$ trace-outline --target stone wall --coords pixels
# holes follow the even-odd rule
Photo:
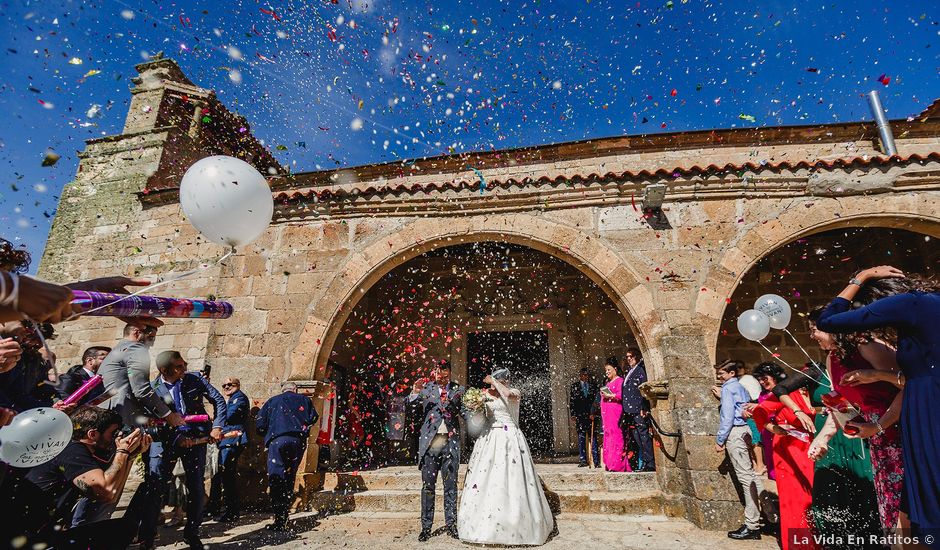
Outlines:
[[[711,529],[740,525],[741,507],[727,475],[718,470],[724,457],[713,451],[718,409],[709,391],[725,310],[740,281],[761,258],[794,239],[835,228],[867,226],[903,228],[940,238],[940,133],[937,122],[924,122],[896,140],[901,158],[879,160],[868,129],[800,130],[788,142],[683,146],[684,135],[675,135],[673,151],[603,150],[579,159],[555,160],[534,149],[538,161],[485,168],[484,177],[495,184],[481,196],[475,189],[430,187],[430,183],[466,180],[465,161],[433,160],[459,168],[438,174],[359,177],[373,168],[274,180],[277,187],[291,194],[278,197],[275,224],[257,241],[220,265],[212,263],[224,250],[203,240],[183,218],[171,186],[184,158],[191,159],[222,150],[243,151],[265,172],[272,167],[269,154],[238,141],[223,146],[197,139],[176,141],[174,158],[166,156],[166,141],[191,130],[155,127],[152,120],[136,115],[129,134],[90,141],[74,181],[65,187],[39,275],[60,282],[112,274],[163,276],[211,263],[197,275],[161,288],[162,295],[223,298],[234,304],[237,313],[225,321],[169,321],[157,339],[156,350],[180,349],[193,369],[211,362],[214,377],[239,376],[249,397],[259,404],[286,378],[309,382],[323,377],[329,355],[347,317],[368,289],[390,270],[430,250],[463,242],[498,241],[525,245],[563,260],[591,279],[610,298],[644,352],[650,378],[669,381],[669,398],[658,402],[654,414],[665,430],[682,430],[682,439],[664,438],[657,455],[659,481],[668,498],[668,510]],[[102,317],[63,324],[55,346],[61,361],[75,362],[85,346],[116,341],[120,330],[119,321]],[[668,186],[663,221],[644,217],[640,196],[650,182]],[[163,74],[151,101],[170,101],[172,71]],[[741,166],[706,170],[676,169],[730,164]],[[829,134],[864,136],[850,142]],[[427,186],[388,189],[403,183]]]

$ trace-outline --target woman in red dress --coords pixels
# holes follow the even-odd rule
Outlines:
[[[802,550],[813,550],[820,547],[813,540],[808,514],[812,501],[812,491],[814,464],[807,454],[809,448],[811,436],[803,430],[795,414],[774,395],[753,408],[753,417],[757,425],[773,433],[773,457],[779,498],[781,543],[783,550],[788,550],[792,547]],[[788,394],[794,403],[804,412],[812,418],[815,412],[809,405],[809,400],[802,389]]]

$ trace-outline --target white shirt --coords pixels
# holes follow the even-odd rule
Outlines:
[[[442,421],[437,431],[437,435],[448,435],[449,431],[445,421]],[[442,405],[444,404],[443,397],[446,391],[446,387],[440,387],[440,393]]]
[[[739,382],[745,389],[749,395],[752,401],[756,401],[759,397],[762,389],[760,384],[755,377],[749,374],[745,374],[739,378]]]

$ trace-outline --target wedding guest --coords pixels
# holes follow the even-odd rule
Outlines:
[[[848,424],[859,429],[859,436],[865,438],[882,433],[900,417],[904,472],[904,492],[914,535],[933,536],[932,548],[940,545],[936,538],[940,531],[940,469],[940,422],[935,411],[940,395],[940,337],[940,283],[917,276],[907,276],[899,269],[889,266],[880,266],[863,270],[849,281],[848,286],[823,310],[817,322],[818,329],[831,333],[851,333],[876,329],[894,329],[897,334],[896,360],[903,376],[903,391],[899,392],[885,414],[874,422]],[[858,307],[852,309],[854,300]]]
[[[623,379],[619,374],[619,364],[616,357],[610,357],[605,364],[605,372],[608,382],[600,391],[600,404],[603,427],[603,456],[604,464],[607,470],[617,472],[630,471],[630,467],[625,454],[625,444],[621,427],[621,418],[623,409],[622,398]]]
[[[810,533],[808,514],[812,501],[814,465],[808,454],[810,434],[802,429],[794,413],[775,395],[753,408],[753,417],[758,424],[773,433],[774,464],[779,498],[781,544],[784,550],[795,548],[802,550],[819,548],[812,536],[804,545],[802,538]],[[804,388],[790,393],[787,398],[812,420],[815,415],[814,409],[809,405],[809,395]]]
[[[54,367],[55,356],[49,352],[42,342],[37,331],[41,332],[44,338],[55,337],[52,325],[45,323],[37,325],[29,321],[14,321],[0,325],[0,336],[16,339],[21,347],[22,353],[14,367],[0,374],[0,392],[13,410],[22,411],[38,407],[52,407],[56,395],[55,388],[50,379],[50,375]]]
[[[292,501],[295,478],[300,461],[304,454],[310,429],[316,423],[318,416],[309,397],[297,393],[297,385],[291,382],[282,383],[282,393],[267,400],[259,411],[256,422],[257,432],[264,437],[264,444],[268,452],[267,469],[274,522],[265,527],[273,531],[285,531]]]
[[[182,427],[184,423],[181,415],[173,410],[158,396],[150,382],[150,348],[154,345],[158,329],[164,324],[156,318],[137,317],[131,320],[123,329],[123,337],[107,355],[98,369],[103,378],[104,390],[113,395],[100,406],[112,409],[121,415],[126,426],[134,427],[147,422],[149,418],[163,418],[173,427]]]
[[[647,399],[640,393],[639,386],[647,381],[647,375],[643,358],[639,349],[631,346],[626,353],[626,362],[629,368],[623,377],[621,425],[628,427],[624,434],[625,442],[629,436],[638,451],[638,471],[655,471],[650,418],[650,405]]]
[[[65,373],[59,376],[59,381],[56,390],[60,398],[65,399],[91,378],[96,375],[103,360],[111,350],[111,348],[100,346],[93,346],[84,350],[82,357],[82,364],[73,366]],[[80,400],[78,404],[84,404],[92,401],[104,393],[103,384],[99,384]]]
[[[223,430],[227,436],[219,442],[220,453],[219,458],[219,472],[213,479],[212,485],[214,494],[217,487],[221,497],[210,498],[210,502],[221,499],[225,512],[216,520],[223,522],[233,522],[240,518],[240,504],[237,475],[237,462],[248,443],[246,426],[250,409],[250,402],[248,398],[240,389],[240,379],[229,376],[222,385],[222,391],[227,399],[226,424]]]
[[[115,503],[120,496],[137,454],[147,450],[151,442],[150,437],[138,430],[123,438],[118,435],[122,422],[120,416],[112,411],[91,407],[81,407],[71,415],[74,426],[72,440],[60,454],[50,461],[29,470],[17,491],[10,513],[5,519],[9,527],[18,529],[27,534],[29,545],[24,539],[22,547],[89,548],[127,548],[133,535],[129,517],[137,512],[129,507],[124,519],[99,522],[72,527],[72,510],[79,498],[84,496],[101,504]]]
[[[763,389],[762,390],[757,400],[757,404],[762,403],[773,395],[773,391],[777,384],[788,377],[781,367],[772,362],[763,362],[754,371],[754,375]],[[776,471],[773,464],[773,433],[767,430],[766,427],[761,426],[760,428],[763,462],[767,470],[768,479],[772,480],[776,480]],[[753,418],[748,420],[753,422]]]
[[[755,466],[755,473],[760,476],[768,472],[765,464],[762,449],[764,447],[762,439],[762,430],[760,430],[752,418],[746,418],[747,424],[751,432],[751,440],[749,448],[752,460]],[[754,376],[748,373],[743,361],[728,359],[734,362],[734,366],[739,383],[744,387],[750,397],[750,404],[758,403],[761,392],[761,385]],[[720,384],[717,388],[713,387],[713,392],[720,400]]]
[[[850,334],[831,334],[822,331],[815,325],[824,308],[818,308],[809,315],[811,337],[822,345],[831,348],[828,355],[829,370],[835,390],[858,409],[863,420],[872,423],[880,421],[903,387],[904,377],[897,363],[895,349],[869,332]],[[896,424],[889,425],[882,424],[884,431],[867,439],[880,515],[885,531],[900,526],[901,495],[903,491],[903,464],[900,426]]]
[[[199,549],[203,547],[199,537],[199,530],[202,522],[205,496],[206,443],[219,441],[226,421],[226,404],[221,394],[201,374],[187,372],[187,363],[178,351],[170,350],[159,353],[156,359],[159,375],[153,383],[154,391],[157,397],[171,404],[171,410],[181,416],[207,414],[203,399],[208,399],[213,404],[214,418],[210,429],[208,423],[198,424],[185,424],[177,428],[167,440],[153,444],[145,462],[147,468],[145,482],[150,490],[160,497],[148,499],[140,529],[141,548],[153,547],[163,498],[173,480],[173,472],[178,460],[182,461],[184,471],[187,497],[186,518],[183,540],[191,548]]]
[[[743,406],[750,401],[750,396],[737,379],[734,361],[727,361],[717,367],[717,375],[722,381],[720,411],[720,423],[716,437],[716,452],[725,452],[735,472],[736,481],[740,484],[745,503],[744,517],[746,522],[738,529],[728,532],[728,537],[736,540],[761,539],[759,496],[763,489],[762,483],[754,472],[749,450],[750,444],[750,431],[742,414]]]
[[[833,414],[815,416],[816,437],[809,448],[808,455],[815,463],[812,494],[811,514],[817,533],[834,540],[845,533],[856,533],[862,542],[856,542],[853,547],[879,549],[883,546],[871,540],[883,534],[880,520],[868,445],[860,439],[849,440],[840,432]],[[823,396],[834,390],[844,396],[843,388],[838,384],[834,369],[842,368],[837,353],[838,347],[833,336],[818,329],[813,322],[818,316],[819,310],[810,314],[810,336],[826,354],[826,377],[822,378],[812,393],[811,403],[814,407],[823,406]],[[868,367],[872,366],[860,355],[848,358],[857,367]]]
[[[595,418],[594,413],[594,405],[598,397],[598,385],[592,381],[587,368],[581,368],[579,375],[579,380],[572,383],[569,392],[569,409],[571,417],[575,422],[578,437],[579,453],[579,467],[588,467],[588,456],[587,445],[590,440],[591,453],[595,467],[600,467],[600,449],[597,443],[596,431],[594,429]]]

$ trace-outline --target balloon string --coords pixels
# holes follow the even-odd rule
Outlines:
[[[233,246],[227,253],[212,263],[203,263],[198,267],[150,285],[137,291],[106,304],[92,309],[71,315],[66,321],[97,311],[107,308],[124,300],[141,294],[148,291],[186,278],[220,264],[231,256],[236,251]]]
[[[768,348],[760,341],[756,342],[769,353],[773,357],[782,364],[795,372],[808,377],[808,375],[800,370],[793,367],[784,361],[779,355],[773,352]],[[826,373],[820,369],[819,372],[825,379],[831,388],[832,386],[831,381]],[[812,364],[818,368],[818,366],[813,360]]]
[[[792,333],[786,328],[782,329],[794,342],[804,354],[811,363],[819,372],[825,376],[825,374],[822,369],[818,364],[807,352],[802,346]]]

